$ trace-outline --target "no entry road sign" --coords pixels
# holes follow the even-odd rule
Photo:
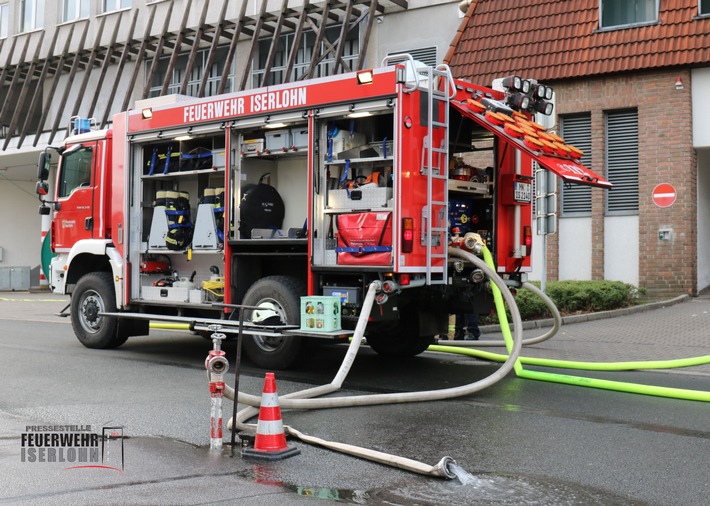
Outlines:
[[[653,201],[655,205],[661,208],[666,208],[671,206],[675,202],[677,195],[675,188],[670,184],[664,183],[656,186],[653,191],[652,194]]]

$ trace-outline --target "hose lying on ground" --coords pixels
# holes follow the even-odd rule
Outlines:
[[[280,407],[285,408],[312,409],[360,406],[441,400],[473,394],[495,383],[504,377],[515,367],[519,365],[517,360],[522,346],[522,321],[511,292],[492,267],[490,252],[484,248],[485,262],[469,252],[451,248],[449,251],[470,261],[486,273],[493,282],[491,287],[501,322],[505,324],[504,335],[509,353],[508,358],[497,371],[483,379],[467,385],[445,389],[413,392],[322,398],[312,398],[328,394],[340,389],[353,363],[362,340],[375,295],[380,287],[379,283],[372,283],[368,289],[356,328],[342,364],[331,383],[313,388],[280,396]],[[431,466],[405,458],[341,443],[329,442],[303,434],[288,426],[289,433],[307,442],[320,445],[346,453],[418,473],[453,478],[449,465],[455,463],[450,457],[445,457],[436,466]],[[228,428],[253,429],[254,425],[248,425],[242,422],[258,414],[261,397],[238,392],[238,402],[251,406],[238,412],[235,420],[229,419]],[[505,301],[509,305],[513,322],[514,339],[511,336],[505,312]],[[234,390],[226,385],[225,396],[234,401]]]

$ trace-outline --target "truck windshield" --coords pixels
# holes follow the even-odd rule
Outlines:
[[[92,169],[92,147],[82,147],[80,149],[62,157],[61,171],[60,176],[58,197],[66,197],[72,193],[77,188],[90,186]]]

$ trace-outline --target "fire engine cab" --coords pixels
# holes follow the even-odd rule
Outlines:
[[[228,322],[238,304],[254,308],[245,311],[245,351],[255,364],[273,369],[295,365],[313,337],[341,342],[357,321],[366,288],[376,279],[383,283],[365,329],[368,344],[380,354],[409,357],[423,352],[438,335],[447,333],[449,313],[490,311],[493,301],[485,278],[472,264],[449,257],[448,246],[457,235],[478,234],[493,253],[498,271],[511,287],[520,286],[531,267],[533,162],[572,183],[609,187],[609,183],[579,163],[581,152],[533,121],[535,111],[550,113],[552,90],[534,81],[514,77],[503,79],[497,90],[454,79],[447,66],[427,67],[405,56],[404,60],[381,68],[205,98],[169,96],[138,102],[133,110],[114,115],[111,130],[94,130],[91,120],[73,118],[70,134],[60,147],[46,149],[40,156],[38,189],[42,214],[52,214],[49,283],[55,293],[71,294],[71,320],[77,338],[89,348],[114,348],[131,336],[148,334],[148,319],[106,317],[110,313],[217,318]],[[309,327],[309,310],[301,305],[303,296],[336,298],[342,328]],[[45,200],[53,153],[59,154],[53,200]]]

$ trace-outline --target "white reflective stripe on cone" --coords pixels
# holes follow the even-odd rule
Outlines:
[[[284,433],[283,425],[281,420],[270,421],[259,419],[257,425],[257,435],[275,435]]]
[[[278,397],[277,393],[263,393],[261,400],[261,406],[266,407],[275,407],[279,406],[278,401]]]

